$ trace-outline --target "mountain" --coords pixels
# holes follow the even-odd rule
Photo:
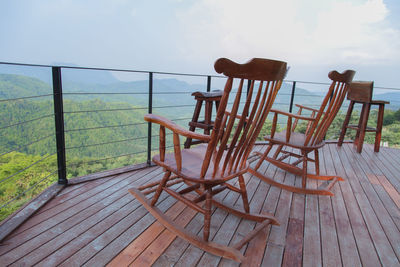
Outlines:
[[[48,84],[38,79],[20,75],[10,74],[0,74],[0,99],[6,99],[23,97],[50,94],[53,92],[52,87]]]
[[[111,112],[81,112],[64,114],[65,130],[65,139],[68,157],[108,157],[146,150],[147,124],[144,123],[143,118],[145,111],[135,109],[135,107],[126,103],[108,103],[94,99],[89,101],[77,101],[65,100],[64,105],[70,111],[95,110],[115,110]],[[39,101],[19,100],[21,101],[0,102],[0,129],[2,129],[2,136],[0,140],[0,154],[16,149],[20,152],[38,155],[55,153],[55,132],[53,112],[53,101]],[[109,142],[115,142],[110,144],[98,145]],[[141,139],[131,140],[135,137]],[[127,110],[116,110],[123,108]],[[20,122],[27,122],[19,125]]]
[[[391,92],[380,94],[375,95],[374,98],[374,99],[381,100],[385,100],[390,102],[390,104],[389,105],[385,105],[385,108],[390,108],[388,109],[396,110],[400,108],[400,91],[396,92]]]
[[[63,82],[75,82],[89,84],[109,84],[118,82],[119,80],[114,77],[109,71],[94,70],[78,69],[62,68],[62,78]],[[7,74],[13,74],[26,76],[38,79],[49,84],[53,83],[52,82],[52,71],[50,67],[37,67],[14,65],[0,64],[0,73]],[[51,65],[60,66],[79,67],[73,64],[67,63],[58,62]]]

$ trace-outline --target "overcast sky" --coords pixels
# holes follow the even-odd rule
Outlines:
[[[56,0],[1,0],[0,5],[0,61],[45,64],[60,62],[92,67],[123,68],[158,71],[214,74],[213,63],[218,57],[227,57],[239,62],[244,62],[253,57],[263,57],[287,61],[291,68],[287,79],[315,81],[327,81],[327,71],[334,69],[341,71],[350,68],[357,71],[356,80],[375,80],[375,85],[400,88],[400,0],[219,0],[157,0]]]

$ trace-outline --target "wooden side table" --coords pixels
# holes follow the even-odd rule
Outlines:
[[[382,127],[383,123],[384,109],[385,104],[391,103],[387,101],[376,100],[372,100],[373,86],[373,82],[355,81],[351,83],[347,97],[350,102],[348,109],[342,128],[338,143],[338,147],[342,145],[344,137],[346,133],[347,129],[353,129],[357,131],[354,143],[356,147],[358,153],[361,153],[363,145],[366,132],[375,132],[375,138],[374,151],[379,153],[380,146]],[[378,105],[379,108],[376,128],[367,126],[369,114],[371,109],[371,105]],[[357,103],[362,104],[362,107],[359,120],[358,125],[349,125],[350,120],[354,105]]]
[[[219,90],[215,90],[211,92],[200,92],[200,91],[192,93],[192,96],[194,96],[196,101],[197,101],[192,119],[189,123],[190,128],[188,129],[193,132],[194,132],[196,128],[204,129],[204,133],[209,135],[214,123],[212,120],[212,111],[213,103],[215,102],[216,111],[218,109],[219,105],[223,92],[224,91]],[[197,140],[193,140],[188,137],[184,144],[184,148],[190,148],[191,145],[202,143],[202,141]],[[203,103],[205,101],[205,113],[204,120],[198,121],[199,117]]]

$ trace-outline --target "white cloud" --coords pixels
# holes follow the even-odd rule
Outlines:
[[[192,61],[204,60],[204,54],[208,58],[215,58],[221,56],[225,56],[240,60],[255,56],[285,59],[289,62],[300,64],[330,64],[354,62],[358,64],[365,64],[381,62],[394,62],[400,60],[400,32],[384,21],[388,11],[382,0],[354,1],[327,1],[309,0],[305,1],[287,0],[250,0],[246,1],[234,0],[204,0],[196,2],[189,8],[177,14],[185,34],[185,44],[182,48],[182,54]]]

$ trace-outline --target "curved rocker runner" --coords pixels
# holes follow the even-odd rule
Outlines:
[[[249,172],[264,181],[272,185],[297,193],[325,195],[334,196],[330,190],[337,181],[343,181],[343,178],[336,176],[324,176],[319,174],[319,164],[318,149],[325,145],[324,138],[329,127],[336,116],[343,102],[355,72],[350,69],[342,73],[335,71],[331,71],[328,75],[332,82],[319,110],[301,105],[296,105],[299,109],[297,114],[293,114],[277,110],[271,110],[274,114],[272,125],[271,134],[263,138],[268,142],[268,146],[264,153],[254,153],[259,157],[258,162],[254,168],[250,168]],[[264,160],[269,162],[284,170],[292,173],[301,177],[301,187],[292,186],[274,180],[258,172],[258,169]],[[286,130],[279,133],[275,133],[279,114],[288,117]],[[325,181],[325,183],[322,187],[317,189],[307,188],[307,178]],[[299,120],[307,121],[305,133],[294,132]],[[315,162],[316,175],[308,173],[308,161]],[[303,110],[310,112],[310,116],[301,115]],[[292,156],[296,161],[289,163],[288,161]],[[276,147],[274,154],[270,155],[273,147]],[[309,157],[310,152],[314,152],[314,158]],[[299,163],[302,163],[302,167],[298,167]],[[292,150],[283,150],[287,148]]]
[[[222,73],[228,77],[216,115],[211,136],[186,130],[167,119],[157,115],[149,114],[145,116],[145,121],[160,124],[160,154],[153,157],[153,162],[165,170],[164,178],[157,183],[129,190],[156,219],[171,231],[192,244],[210,253],[237,261],[242,263],[244,256],[239,250],[261,230],[271,224],[279,225],[277,221],[271,214],[251,214],[248,201],[246,187],[243,175],[249,171],[248,157],[251,151],[274,101],[287,69],[285,62],[273,60],[256,58],[245,64],[238,64],[227,59],[223,58],[217,60],[214,66],[217,72]],[[242,218],[259,222],[255,229],[251,231],[240,241],[232,246],[225,246],[209,240],[213,205]],[[203,239],[178,226],[156,207],[159,196],[163,191],[169,194],[189,207],[204,215]],[[214,197],[227,189],[239,194],[243,203],[244,212],[231,207],[233,203],[225,204],[217,201]],[[180,136],[205,142],[206,143],[187,149],[181,149]],[[166,129],[172,131],[173,135],[174,153],[166,153]],[[230,111],[226,110],[231,91],[235,80],[238,80],[238,89],[232,96],[234,100]],[[173,185],[183,181],[185,188],[177,191]],[[242,90],[245,80],[251,81],[248,91]],[[152,200],[148,199],[145,194],[153,194]],[[241,103],[241,97],[245,98],[245,104]]]

